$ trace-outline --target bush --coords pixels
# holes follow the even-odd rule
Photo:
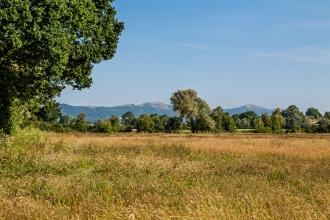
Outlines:
[[[258,133],[273,133],[273,132],[272,128],[268,127],[263,127],[263,128],[259,130],[254,130]]]
[[[312,125],[304,130],[306,131],[304,132],[309,133],[317,133],[319,128],[318,126],[313,124],[314,125]]]
[[[93,131],[96,132],[106,133],[110,133],[112,130],[112,126],[110,121],[108,120],[99,119],[96,123],[95,123]]]
[[[137,128],[139,132],[147,132],[152,133],[154,130],[154,126],[155,126],[154,122],[150,116],[146,114],[143,114],[139,116],[137,123]]]
[[[291,133],[302,133],[303,131],[303,130],[300,126],[294,125],[290,130]]]

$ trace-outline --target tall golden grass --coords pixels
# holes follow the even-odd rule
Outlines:
[[[5,219],[330,219],[330,135],[314,134],[282,134],[276,135],[264,134],[78,134],[47,134],[40,139],[22,143],[24,147],[15,146],[15,139],[11,145],[2,144],[0,151],[0,218]]]
[[[259,154],[270,153],[304,157],[312,157],[317,158],[330,156],[330,135],[324,134],[243,134],[245,133],[237,134],[228,133],[218,134],[138,134],[134,133],[130,134],[86,134],[82,133],[74,134],[71,133],[67,134],[53,134],[51,139],[56,142],[59,140],[65,140],[66,143],[79,146],[92,144],[100,146],[115,146],[132,147],[136,146],[143,147],[152,145],[157,146],[169,145],[173,144],[182,146],[191,149],[207,151],[231,152],[253,154]]]

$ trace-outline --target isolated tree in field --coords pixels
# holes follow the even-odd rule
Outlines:
[[[314,119],[319,119],[322,115],[318,110],[318,109],[311,107],[309,108],[308,108],[305,114],[307,116]]]
[[[170,99],[173,106],[173,110],[182,118],[191,119],[195,118],[198,114],[198,106],[199,104],[202,100],[197,96],[197,92],[196,91],[191,89],[186,89],[188,90],[179,90],[172,94],[172,95],[171,99]]]
[[[0,113],[0,130],[3,129],[5,133],[11,134],[13,125],[11,121],[11,108],[15,99],[24,101],[35,98],[40,99],[50,99],[59,94],[67,84],[78,90],[92,86],[92,81],[90,75],[94,64],[102,61],[111,59],[115,54],[118,41],[124,25],[115,18],[116,12],[111,5],[112,0],[90,0],[82,1],[70,0],[58,1],[34,0],[20,1],[9,0],[0,2]]]
[[[172,94],[171,100],[172,106],[173,104],[173,109],[178,115],[181,119],[185,118],[185,119],[189,120],[192,132],[197,132],[201,127],[210,129],[214,129],[215,124],[210,121],[210,115],[212,111],[207,103],[199,97],[196,91],[191,89],[185,90],[179,90]]]

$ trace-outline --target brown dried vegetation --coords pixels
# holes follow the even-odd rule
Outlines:
[[[3,144],[0,151],[0,218],[9,219],[174,219],[330,219],[330,135],[286,134],[277,135],[259,134],[106,134],[46,134],[42,140],[25,143],[25,147],[17,148],[14,143],[10,146]]]

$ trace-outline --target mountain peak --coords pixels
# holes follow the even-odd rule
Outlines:
[[[255,108],[260,109],[264,109],[266,108],[253,104],[247,104],[241,107],[244,107],[254,109]]]
[[[159,108],[169,110],[171,110],[171,105],[156,101],[152,102],[148,102],[137,105],[138,106],[142,107],[146,106],[150,106],[154,108]]]
[[[174,116],[174,113],[172,109],[172,106],[161,102],[148,102],[141,104],[137,105],[133,104],[127,104],[111,107],[106,107],[84,106],[72,106],[65,104],[61,104],[62,114],[65,115],[71,115],[76,118],[79,113],[83,112],[87,114],[87,121],[96,121],[99,119],[106,119],[113,115],[120,117],[128,111],[132,111],[134,115],[138,117],[140,115],[145,113],[148,114],[152,114],[156,113],[160,115],[165,114],[169,116]]]
[[[231,115],[235,114],[239,114],[243,112],[249,111],[253,111],[257,114],[260,115],[264,113],[273,114],[271,113],[275,110],[265,108],[254,104],[247,104],[245,105],[240,107],[228,109],[225,109],[225,111],[229,113]]]

